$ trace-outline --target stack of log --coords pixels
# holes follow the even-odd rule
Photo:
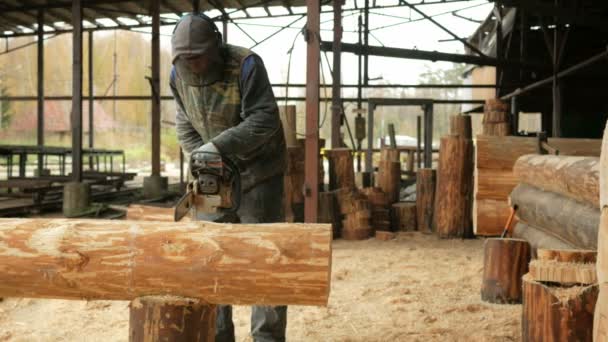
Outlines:
[[[399,159],[399,150],[390,148],[383,148],[381,151],[381,155],[378,167],[378,186],[383,192],[387,194],[390,205],[391,204],[399,201],[400,186],[401,178],[401,165]]]
[[[507,136],[511,135],[511,129],[509,109],[509,104],[498,99],[489,99],[485,101],[484,110],[484,115],[482,121],[483,134],[491,136]]]
[[[508,218],[509,213],[508,196],[518,183],[517,177],[513,173],[513,167],[517,159],[523,155],[537,153],[538,147],[537,138],[516,137],[510,136],[498,137],[479,135],[476,140],[475,196],[473,220],[476,235],[489,236],[500,235]],[[548,138],[548,143],[558,149],[561,155],[576,156],[599,156],[601,145],[601,140],[585,139]]]
[[[371,223],[372,231],[391,231],[391,224],[389,207],[390,207],[388,196],[380,188],[372,187],[364,188],[361,191],[366,197],[370,205],[371,211]]]
[[[519,183],[511,193],[510,200],[512,206],[517,206],[517,217],[519,221],[513,232],[514,236],[528,240],[534,249],[541,248],[564,249],[588,249],[595,250],[597,246],[598,227],[600,222],[599,197],[599,159],[595,157],[580,157],[545,155],[526,155],[519,158],[514,167],[514,175]]]
[[[608,341],[608,124],[604,134],[600,163],[600,180],[599,184],[600,190],[600,207],[601,213],[598,234],[597,276],[599,285],[599,295],[595,314],[594,329],[594,341]]]
[[[347,240],[361,240],[369,238],[372,233],[372,226],[370,225],[370,221],[372,213],[370,203],[365,195],[361,193],[354,188],[345,188],[334,191],[342,219],[341,224],[342,222],[341,237]]]
[[[538,250],[538,258],[530,263],[530,271],[522,279],[523,289],[522,341],[592,341],[595,303],[598,297],[598,287],[597,280],[594,275],[596,256],[595,251],[568,250]],[[595,341],[603,341],[601,338]]]
[[[441,196],[436,196],[435,200],[433,220],[433,226],[440,238],[473,238],[472,211],[473,187],[473,163],[474,147],[470,134],[471,120],[469,116],[458,115],[451,118],[451,128],[455,130],[441,139],[439,161],[437,172],[437,192],[441,192]]]

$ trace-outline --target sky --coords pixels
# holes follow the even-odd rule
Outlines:
[[[457,41],[438,42],[452,37],[441,29],[408,8],[372,9],[370,16],[370,45],[416,49],[454,53],[464,53],[463,44]],[[272,84],[285,82],[288,68],[289,52],[293,45],[289,82],[294,83],[305,83],[306,44],[300,32],[305,24],[306,16],[289,28],[253,48],[254,52],[261,56],[265,63]],[[460,37],[469,37],[480,24],[454,16],[451,12],[457,10],[459,15],[481,21],[490,13],[493,5],[486,0],[472,0],[452,3],[418,6],[417,8],[429,15]],[[369,77],[379,79],[370,83],[418,83],[419,75],[427,70],[427,66],[433,68],[451,68],[451,63],[421,61],[371,56],[370,60]],[[282,26],[292,23],[298,17],[262,18],[261,19],[235,20],[246,33],[259,42]],[[358,11],[344,12],[343,21],[343,43],[357,43],[358,36],[357,31]],[[357,58],[354,54],[343,53],[342,71],[341,75],[343,84],[354,84],[357,80]],[[234,24],[228,24],[228,43],[249,48],[256,44]],[[321,13],[321,38],[325,41],[333,41],[333,13]],[[174,26],[163,26],[161,30],[161,47],[170,51],[170,37]],[[321,77],[331,84],[331,77],[326,61],[332,62],[332,53],[327,53],[328,60],[322,55],[323,72]],[[248,10],[251,15],[266,15],[262,8]],[[287,13],[283,7],[270,7],[271,13]],[[394,5],[396,1],[377,0],[378,5]],[[355,0],[347,0],[343,8],[353,8]],[[219,15],[219,10],[205,12],[211,17]],[[294,8],[294,12],[305,13],[306,7]],[[331,6],[324,6],[321,10],[332,11]],[[362,5],[363,1],[359,0],[358,5]],[[343,92],[343,96],[351,95]],[[150,30],[141,29],[145,32]]]

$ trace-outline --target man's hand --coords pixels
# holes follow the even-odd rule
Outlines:
[[[217,159],[220,155],[219,151],[213,143],[209,142],[194,150],[191,155],[191,162],[195,165],[199,162],[204,162]]]

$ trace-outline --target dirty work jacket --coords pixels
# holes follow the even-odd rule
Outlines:
[[[274,176],[283,174],[285,167],[285,142],[277,105],[264,65],[260,57],[247,49],[226,44],[222,49],[224,73],[221,80],[211,85],[202,87],[190,86],[180,79],[174,69],[171,71],[170,86],[176,102],[176,127],[178,139],[186,156],[206,142],[212,142],[223,155],[232,159],[240,168],[243,192],[246,192],[254,186]]]

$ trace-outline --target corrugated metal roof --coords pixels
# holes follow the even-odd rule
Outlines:
[[[4,35],[10,31],[17,33],[25,33],[37,30],[37,18],[39,10],[44,10],[44,18],[45,32],[50,32],[70,29],[72,1],[66,0],[53,1],[47,0],[3,0],[0,4],[0,35]],[[264,8],[268,16],[272,16],[272,6],[280,6],[286,9],[291,13],[291,6],[305,6],[305,0],[164,0],[160,0],[161,25],[174,23],[177,17],[193,11],[197,6],[199,11],[217,10],[224,15],[233,15],[250,16],[245,9],[252,8]],[[149,15],[150,0],[142,1],[114,0],[83,0],[83,15],[85,22],[85,28],[97,28],[123,26],[132,27],[150,25],[151,21]]]

